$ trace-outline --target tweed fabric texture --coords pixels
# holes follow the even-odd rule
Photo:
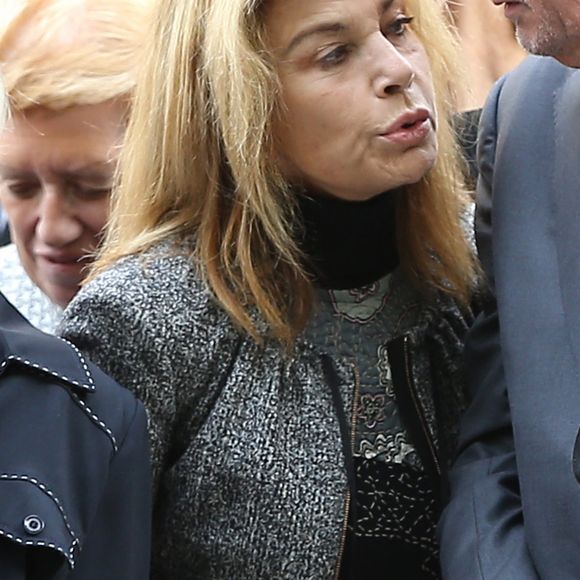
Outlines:
[[[323,368],[321,351],[304,338],[298,340],[293,357],[284,356],[273,341],[258,347],[251,339],[239,333],[202,284],[188,257],[171,254],[167,244],[151,249],[145,256],[126,258],[85,286],[67,309],[61,332],[111,375],[138,395],[148,410],[153,457],[155,494],[153,580],[221,579],[332,578],[338,566],[348,484],[338,416]],[[419,350],[434,341],[445,361],[429,361],[458,369],[460,335],[441,333],[438,326],[431,336],[427,306],[412,336]],[[355,376],[349,360],[333,359],[343,406],[341,412],[351,421]],[[455,307],[435,307],[440,316],[458,318],[458,329],[466,325]],[[453,380],[453,396],[462,400],[462,382]],[[436,402],[430,394],[428,400],[436,423]]]

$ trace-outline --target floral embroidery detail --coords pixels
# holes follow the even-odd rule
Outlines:
[[[385,420],[385,395],[379,394],[375,395],[369,394],[363,394],[360,399],[360,404],[358,414],[359,419],[367,428],[372,430],[379,423]]]
[[[360,303],[376,294],[380,289],[380,282],[374,282],[374,283],[358,288],[348,290],[349,295],[353,297],[355,302]]]
[[[377,353],[378,354],[377,361],[377,366],[379,374],[379,383],[385,387],[385,393],[387,397],[392,400],[395,399],[395,395],[390,364],[389,364],[387,348],[385,344],[378,346]]]
[[[360,324],[367,324],[373,320],[382,311],[389,300],[390,294],[391,276],[389,275],[384,278],[372,284],[359,289],[345,290],[330,290],[329,293],[334,311],[346,320],[353,323]]]
[[[367,459],[374,459],[380,456],[381,460],[386,462],[401,463],[405,462],[417,466],[419,465],[418,457],[415,450],[408,441],[404,432],[400,432],[396,434],[386,434],[380,433],[373,438],[365,438],[361,440],[357,451],[355,449],[355,456],[359,456]]]

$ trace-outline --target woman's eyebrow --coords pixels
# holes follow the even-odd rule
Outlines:
[[[293,37],[288,46],[284,51],[283,56],[286,56],[307,38],[318,34],[343,32],[348,28],[345,24],[338,22],[322,22],[313,25],[301,31]]]
[[[77,166],[72,166],[69,168],[59,171],[60,174],[66,177],[97,178],[109,179],[112,165],[112,161],[97,161],[89,164]]]
[[[295,35],[287,47],[284,51],[283,56],[285,57],[301,43],[306,39],[310,37],[318,34],[343,32],[347,30],[348,26],[340,22],[321,22],[306,28]],[[389,10],[393,4],[395,0],[383,0],[380,6],[381,13]]]
[[[65,178],[78,177],[92,179],[110,179],[110,168],[113,161],[98,161],[89,163],[82,165],[72,166],[68,168],[59,168],[54,174]],[[6,165],[0,164],[0,175],[4,180],[19,179],[37,179],[37,173],[32,169],[16,166]]]
[[[14,179],[31,179],[35,178],[35,173],[27,169],[21,169],[16,166],[4,165],[0,165],[0,175],[3,179],[7,180]]]

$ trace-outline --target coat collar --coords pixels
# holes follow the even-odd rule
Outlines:
[[[7,300],[0,292],[0,376],[11,365],[21,365],[41,374],[54,378],[78,390],[91,392],[95,390],[95,384],[88,363],[75,346],[63,339],[46,334],[32,326]]]

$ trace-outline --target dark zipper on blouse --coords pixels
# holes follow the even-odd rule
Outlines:
[[[401,418],[422,461],[425,469],[432,477],[437,492],[440,492],[441,468],[437,452],[418,393],[413,372],[412,356],[410,346],[410,339],[407,334],[391,341],[387,345],[388,360],[391,369],[393,384],[398,404],[401,411]]]
[[[353,363],[353,372],[355,380],[355,385],[351,415],[350,434],[340,389],[340,382],[330,357],[323,355],[322,360],[323,370],[331,390],[333,401],[339,422],[349,489],[346,494],[344,503],[343,522],[341,537],[337,561],[333,578],[339,580],[348,531],[349,516],[352,508],[353,516],[353,521],[356,521],[356,505],[352,502],[356,497],[356,477],[353,452],[355,440],[357,413],[357,403],[360,392],[360,379],[357,367]]]

